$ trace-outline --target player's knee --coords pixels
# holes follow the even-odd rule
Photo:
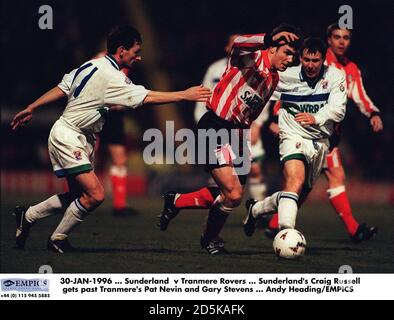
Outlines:
[[[238,207],[241,203],[242,199],[242,189],[235,189],[225,195],[225,198],[227,206],[234,208]]]
[[[100,191],[94,194],[93,199],[97,206],[103,203],[105,199],[105,195],[103,190],[101,191]]]
[[[103,188],[102,187],[98,187],[89,194],[88,199],[91,208],[95,208],[102,204],[104,202],[105,198],[105,193]]]

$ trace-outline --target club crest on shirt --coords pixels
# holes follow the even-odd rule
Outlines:
[[[301,146],[301,142],[297,142],[295,146],[296,146],[296,147],[298,150]]]
[[[81,151],[74,151],[73,153],[76,160],[82,160],[82,156]]]
[[[340,91],[343,92],[345,91],[345,87],[343,83],[341,83],[339,87]]]
[[[328,81],[327,80],[323,80],[322,83],[322,87],[323,89],[327,89],[328,85]]]

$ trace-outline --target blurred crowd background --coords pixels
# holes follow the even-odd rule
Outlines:
[[[131,76],[133,82],[154,90],[180,90],[200,83],[208,65],[225,55],[223,49],[228,34],[234,32],[252,33],[267,32],[282,22],[291,23],[301,28],[307,35],[325,37],[326,27],[339,19],[338,8],[344,4],[352,5],[353,13],[354,32],[349,57],[359,65],[363,73],[364,84],[370,97],[380,109],[385,128],[382,133],[374,134],[367,118],[361,114],[353,103],[349,103],[346,117],[344,121],[341,148],[347,173],[350,178],[369,182],[393,183],[393,138],[394,112],[392,94],[394,82],[394,51],[393,38],[394,5],[392,1],[283,1],[245,1],[127,0],[101,1],[39,1],[3,0],[1,9],[2,33],[1,147],[1,174],[11,171],[51,171],[47,151],[47,138],[52,125],[64,108],[66,101],[42,108],[35,116],[29,127],[17,132],[10,132],[9,123],[13,115],[60,81],[62,76],[105,48],[105,37],[113,26],[119,24],[131,24],[139,29],[143,38],[142,63],[135,67]],[[162,173],[182,172],[187,177],[191,177],[197,170],[191,166],[148,166],[143,163],[142,156],[143,147],[142,134],[148,128],[162,128],[166,120],[175,120],[178,128],[194,126],[194,103],[180,103],[176,105],[158,107],[152,106],[130,111],[127,123],[127,144],[129,152],[129,169],[132,174],[156,177]],[[38,25],[39,17],[38,8],[45,4],[53,8],[53,30],[41,30]],[[266,143],[268,156],[266,168],[277,168],[277,150],[275,144]],[[98,170],[106,170],[105,154],[98,155]]]

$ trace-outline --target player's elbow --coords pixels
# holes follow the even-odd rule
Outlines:
[[[164,93],[161,92],[149,91],[147,95],[145,97],[143,101],[143,104],[158,104],[167,102],[168,101],[164,101]]]

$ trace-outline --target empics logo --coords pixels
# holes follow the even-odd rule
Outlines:
[[[3,282],[4,286],[9,287],[15,284],[13,281],[10,280],[6,280]]]
[[[4,291],[13,291],[32,292],[41,291],[48,292],[49,290],[49,280],[47,279],[26,279],[14,278],[12,279],[7,279],[1,280],[1,290]]]

